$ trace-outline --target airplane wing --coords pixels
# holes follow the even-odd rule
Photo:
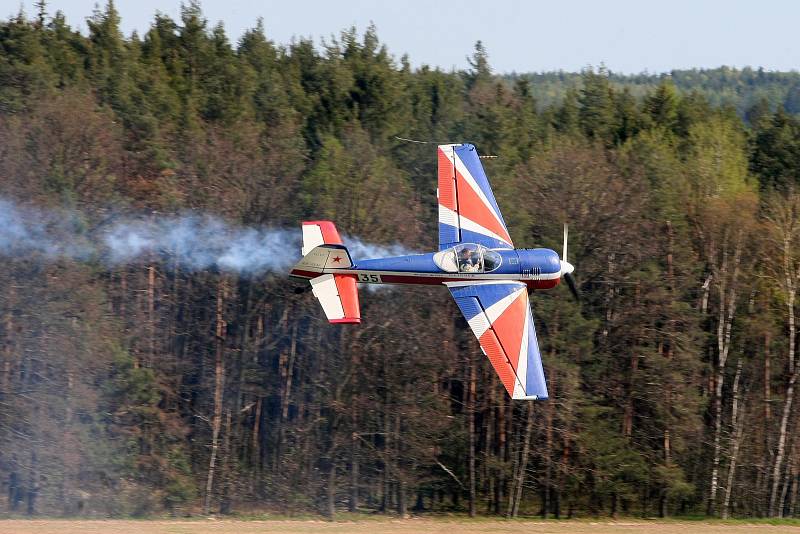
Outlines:
[[[470,144],[438,145],[439,250],[442,250],[461,242],[477,243],[490,248],[499,248],[514,249],[512,242],[475,147]]]
[[[519,282],[497,281],[482,281],[478,282],[456,282],[446,283],[465,318],[510,396],[514,399],[526,400],[547,399],[548,393],[526,285]]]

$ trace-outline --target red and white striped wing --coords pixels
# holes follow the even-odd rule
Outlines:
[[[472,242],[481,244],[489,248],[514,248],[503,218],[498,206],[475,147],[469,143],[438,146],[438,183],[440,250],[450,247],[459,242]]]
[[[527,286],[519,282],[489,282],[452,283],[447,284],[454,298],[510,396],[515,399],[546,399],[548,396],[539,348],[528,298]]]

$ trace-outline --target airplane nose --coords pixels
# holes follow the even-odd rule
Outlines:
[[[569,274],[573,273],[575,268],[572,264],[567,261],[563,260],[560,260],[561,268],[561,275]]]

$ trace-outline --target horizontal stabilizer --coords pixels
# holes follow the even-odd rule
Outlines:
[[[360,323],[360,308],[355,275],[324,274],[311,280],[312,292],[319,300],[330,323]]]

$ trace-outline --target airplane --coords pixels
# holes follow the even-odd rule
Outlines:
[[[332,221],[307,221],[302,223],[302,259],[291,269],[290,276],[310,281],[312,292],[319,301],[330,323],[361,323],[357,284],[412,284],[443,285],[447,287],[511,398],[517,400],[542,400],[549,398],[529,298],[530,291],[556,287],[564,277],[576,299],[578,295],[573,275],[574,266],[567,261],[568,228],[564,227],[563,255],[547,248],[515,249],[475,147],[470,143],[438,145],[438,191],[439,250],[435,252],[353,261]]]

